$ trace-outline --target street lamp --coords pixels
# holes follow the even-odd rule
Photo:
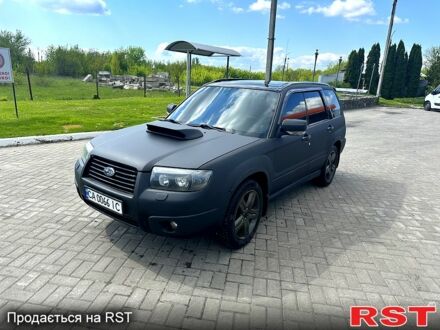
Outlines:
[[[338,63],[338,69],[336,79],[336,88],[338,84],[338,81],[340,70],[342,60],[342,56],[340,56]]]
[[[288,59],[289,61],[288,52],[285,56],[284,61],[282,72],[282,80],[284,81],[285,70],[286,72],[288,68]]]
[[[319,53],[318,49],[316,49],[315,54],[315,59],[313,72],[313,76],[312,80],[314,83],[315,79],[316,66]]]

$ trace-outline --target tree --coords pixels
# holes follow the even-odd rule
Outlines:
[[[177,83],[179,97],[181,92],[180,87],[180,83],[184,75],[185,70],[186,66],[186,62],[184,61],[177,61],[179,62],[174,62],[168,65],[168,69],[170,76],[170,80],[175,82],[176,83]]]
[[[141,66],[145,65],[146,63],[146,58],[144,49],[140,47],[135,47],[131,46],[124,52],[126,55],[126,59],[128,67]]]
[[[380,48],[380,44],[376,42],[372,47],[368,55],[365,73],[365,83],[367,88],[370,88],[370,81],[371,83],[371,89],[368,91],[372,94],[375,95],[377,91],[377,87],[379,79],[379,74]]]
[[[28,48],[30,44],[30,40],[19,30],[14,33],[9,31],[1,30],[0,33],[0,47],[9,48],[11,53],[11,58],[14,70],[18,70],[24,72],[27,67],[32,66],[34,59]]]
[[[352,88],[356,88],[359,71],[358,69],[359,57],[357,50],[353,50],[349,55],[345,73],[344,78],[344,82],[349,83],[351,87]]]
[[[359,79],[359,74],[361,69],[363,69],[362,66],[364,64],[365,60],[365,50],[364,48],[360,48],[358,51],[358,77]]]
[[[423,64],[422,53],[421,46],[417,44],[413,44],[410,53],[408,61],[406,80],[407,91],[406,96],[411,97],[416,97],[417,95],[419,85],[421,69]]]
[[[384,74],[382,85],[381,94],[384,98],[388,99],[392,99],[393,97],[393,87],[395,68],[396,46],[396,44],[393,44],[389,49],[387,60],[385,65]]]
[[[77,46],[71,47],[70,48],[66,47],[58,46],[59,47],[50,46],[46,52],[47,60],[49,64],[50,68],[50,73],[63,76],[78,77],[85,74],[84,65],[86,63],[85,58],[85,52]]]
[[[440,47],[432,47],[426,52],[425,56],[426,60],[427,76],[429,84],[434,87],[440,85]]]
[[[392,94],[392,98],[401,97],[406,95],[405,87],[407,67],[407,55],[405,51],[405,47],[404,43],[401,39],[398,45],[395,56],[394,73],[393,79]]]

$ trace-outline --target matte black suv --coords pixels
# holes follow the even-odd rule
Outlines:
[[[345,119],[334,91],[328,84],[272,82],[267,86],[261,81],[237,80],[221,80],[205,85],[178,106],[168,105],[169,116],[165,119],[104,134],[86,144],[82,157],[75,164],[75,181],[79,195],[87,204],[114,218],[134,224],[154,233],[175,236],[185,236],[213,226],[229,247],[238,248],[248,243],[256,232],[260,219],[266,212],[269,200],[295,185],[314,179],[319,186],[327,186],[332,182],[345,142]]]

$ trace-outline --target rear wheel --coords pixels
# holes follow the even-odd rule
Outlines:
[[[225,245],[231,248],[236,249],[240,248],[246,245],[254,236],[261,218],[263,210],[263,193],[259,184],[253,180],[248,180],[241,185],[234,194],[230,202],[227,213],[219,233]]]
[[[427,100],[424,104],[424,110],[429,111],[431,110],[431,103],[428,101]]]
[[[332,146],[326,161],[324,165],[321,169],[321,173],[320,173],[319,177],[317,177],[315,181],[318,186],[324,187],[330,185],[333,179],[336,172],[336,169],[339,163],[339,150],[336,146]]]

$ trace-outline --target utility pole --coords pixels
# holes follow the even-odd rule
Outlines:
[[[381,68],[378,86],[377,92],[376,96],[379,97],[381,96],[381,88],[382,86],[384,73],[388,55],[390,44],[391,35],[393,27],[397,3],[398,0],[393,0],[393,4],[390,18],[388,30],[386,43],[385,46],[384,55]]]
[[[371,93],[371,87],[374,76],[375,69],[376,63],[373,64],[372,72],[371,72],[369,85],[368,92]]]
[[[271,0],[270,19],[269,25],[268,46],[267,51],[266,68],[265,81],[265,85],[268,86],[271,80],[272,74],[273,53],[274,49],[275,33],[276,16],[277,6],[277,0]]]
[[[280,80],[284,80],[284,76],[286,63],[287,59],[287,54],[284,59],[284,61],[282,71],[282,79]]]
[[[341,64],[342,62],[342,56],[340,56],[338,63],[338,69],[336,77],[336,86],[337,88],[339,76]]]
[[[359,75],[357,86],[356,95],[358,95],[359,87],[360,89],[360,84],[364,68],[364,63],[362,63]]]
[[[314,83],[315,79],[316,66],[319,53],[318,49],[316,49],[315,54],[315,59],[313,72],[313,76],[312,80]]]

